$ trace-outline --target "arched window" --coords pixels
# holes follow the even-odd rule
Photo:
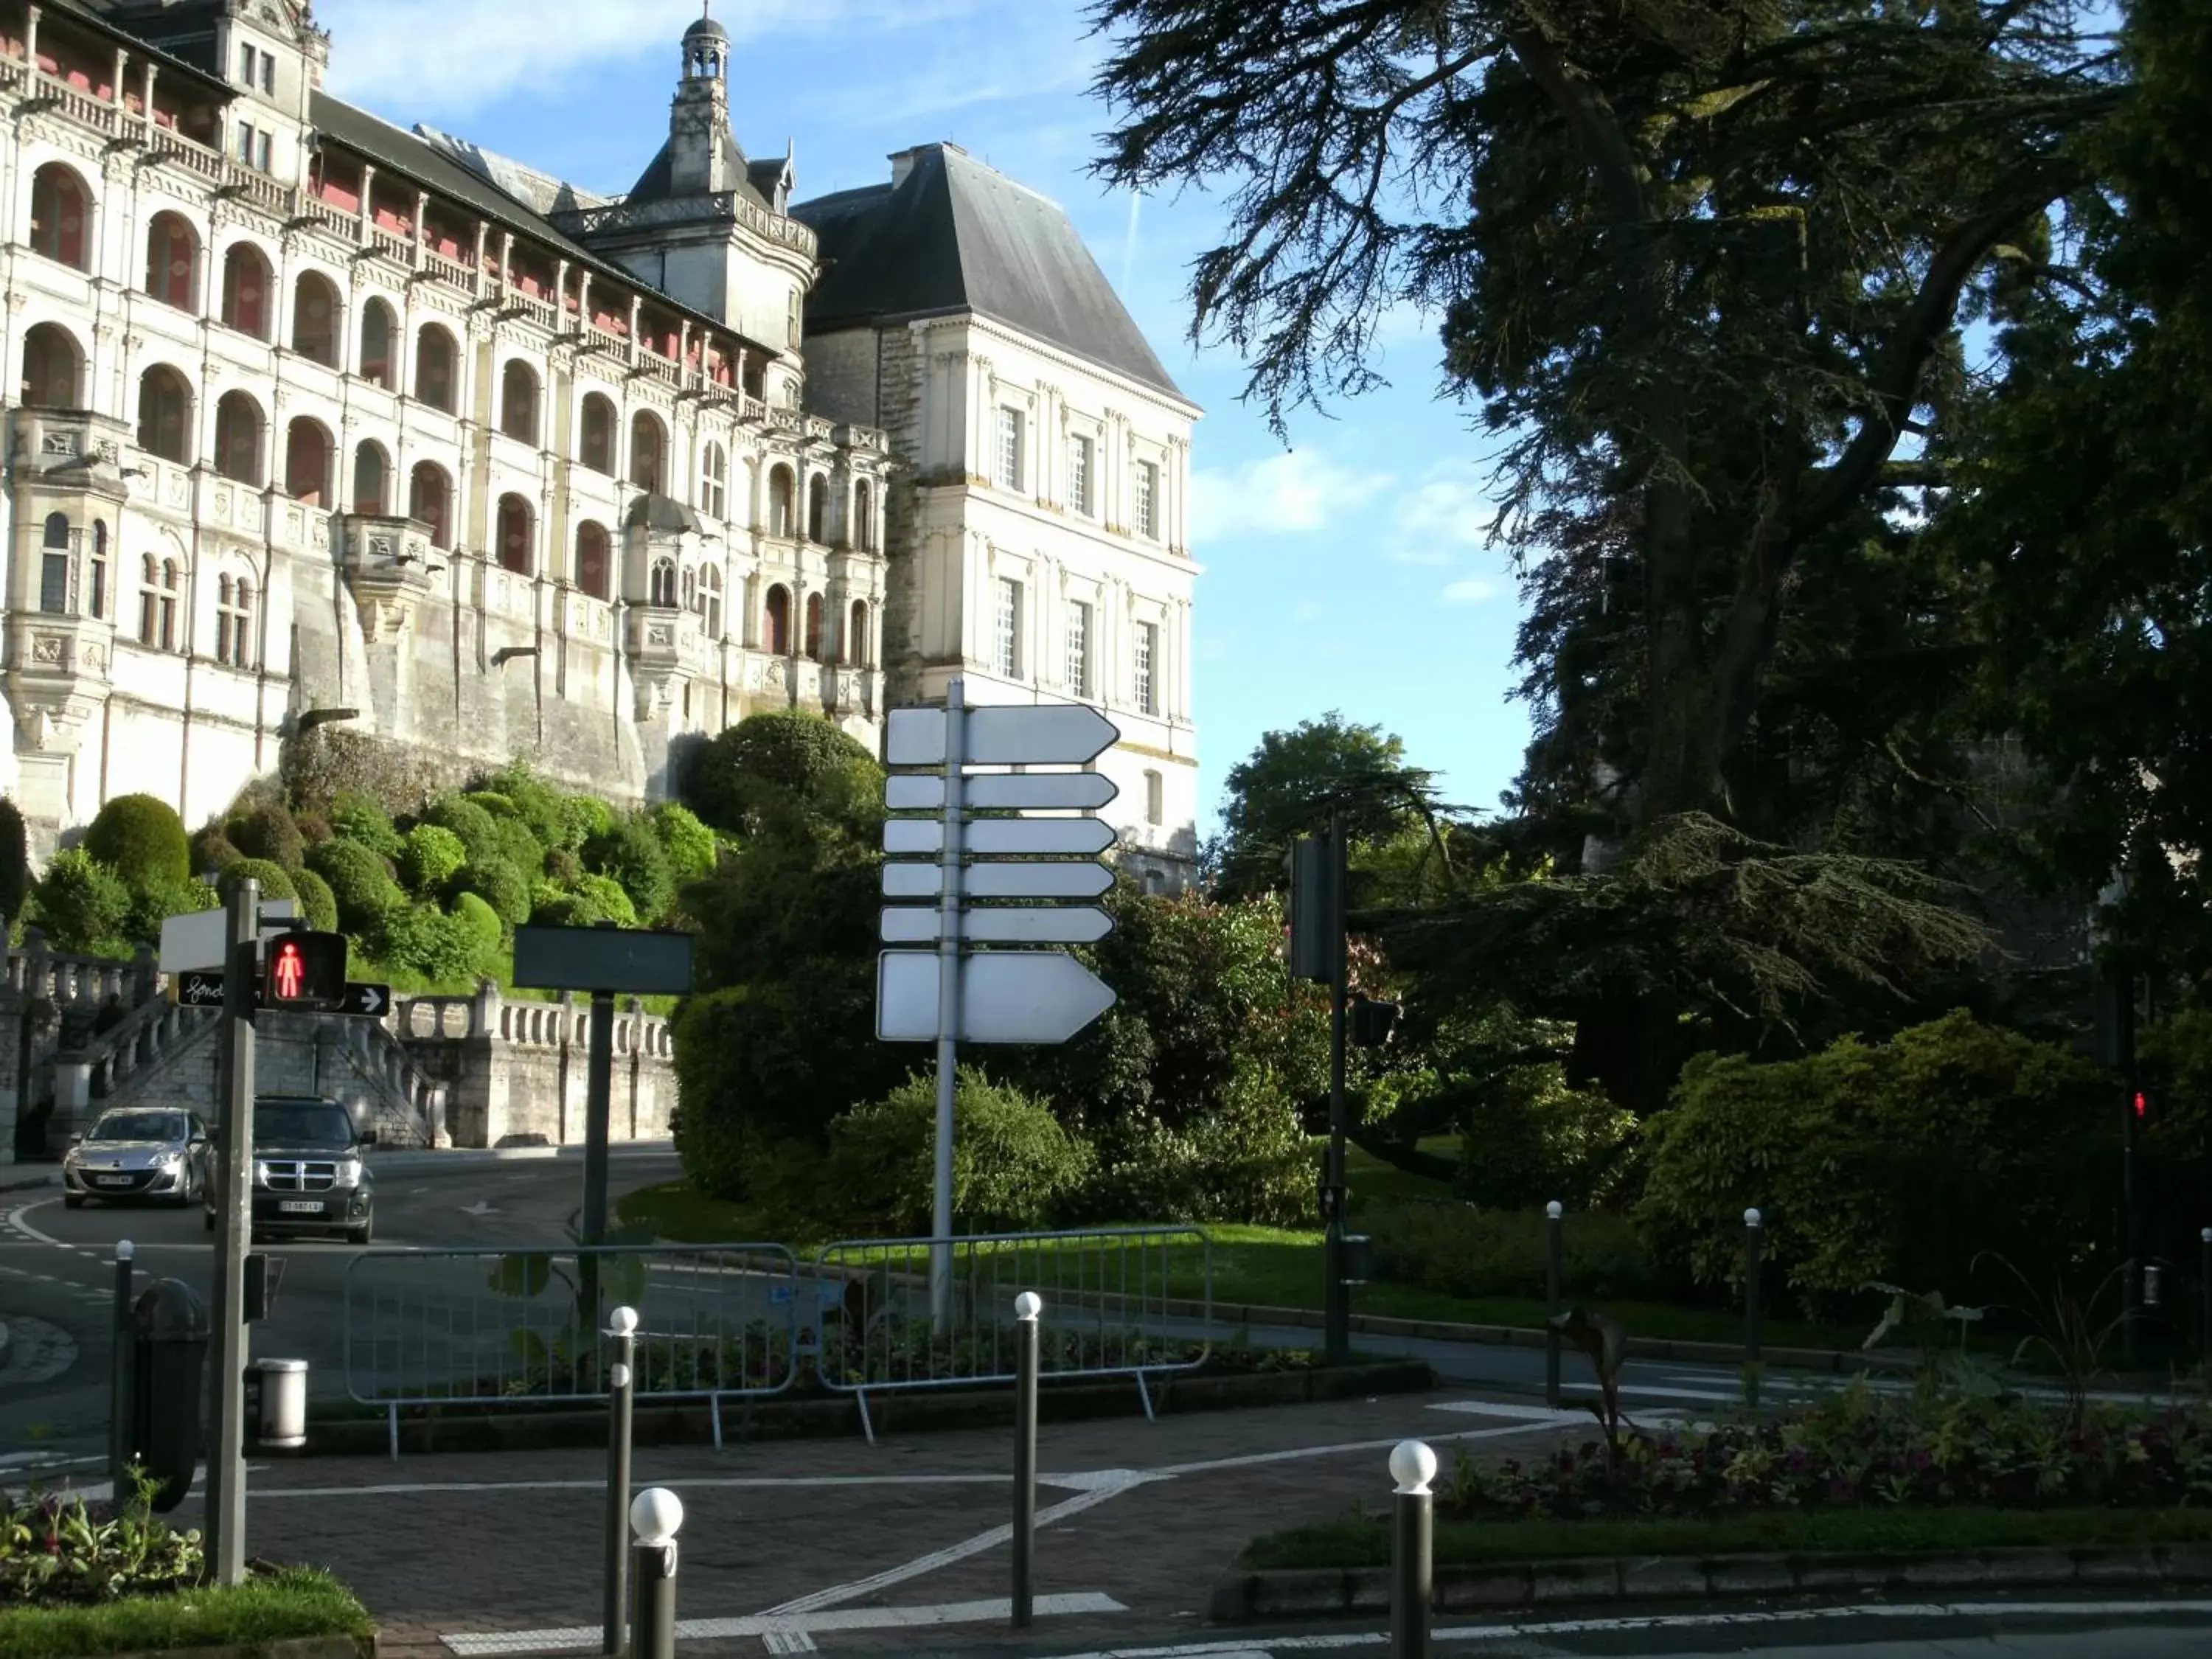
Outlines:
[[[653,414],[641,410],[634,416],[631,422],[629,482],[638,488],[654,493],[664,493],[665,441],[661,424]]]
[[[264,341],[269,338],[270,276],[269,264],[258,249],[249,242],[236,242],[227,251],[224,262],[222,322],[237,331]]]
[[[62,163],[50,162],[38,168],[32,184],[31,247],[35,253],[81,270],[90,270],[90,196],[77,174]]]
[[[499,428],[508,437],[531,444],[537,443],[538,382],[535,371],[520,359],[511,359],[503,368]]]
[[[847,653],[851,665],[860,668],[871,666],[868,607],[865,601],[856,601],[851,605]]]
[[[410,474],[409,517],[429,526],[431,544],[441,550],[452,550],[451,484],[447,474],[436,464],[427,461],[416,463]]]
[[[704,446],[702,453],[698,505],[709,517],[726,518],[727,463],[726,453],[720,444],[710,441]]]
[[[511,493],[501,495],[498,502],[496,532],[499,562],[503,568],[519,574],[530,575],[533,569],[534,526],[532,512],[523,496]]]
[[[419,400],[447,413],[457,412],[457,350],[453,336],[443,328],[431,324],[419,331],[416,356],[414,396]]]
[[[264,483],[262,455],[264,420],[260,407],[252,397],[241,390],[226,392],[218,401],[216,427],[216,468],[222,476],[257,488]]]
[[[868,482],[861,481],[855,484],[854,511],[855,522],[853,543],[862,550],[873,550],[875,543],[872,489]]]
[[[49,614],[68,614],[73,608],[72,599],[75,585],[75,533],[67,514],[57,511],[46,519],[43,532],[40,610]]]
[[[252,610],[255,590],[250,580],[224,575],[220,579],[218,591],[216,661],[242,669],[252,665]]]
[[[712,642],[721,638],[723,583],[720,568],[709,564],[702,571],[699,594],[699,609],[706,637]]]
[[[141,645],[169,652],[178,648],[177,622],[180,583],[180,568],[174,560],[157,562],[150,554],[142,560],[141,611],[138,634]]]
[[[366,440],[357,447],[354,466],[350,510],[358,515],[381,516],[389,511],[389,465],[386,453],[380,443]]]
[[[822,596],[817,592],[808,596],[805,611],[805,655],[811,659],[820,660],[823,657],[824,610]]]
[[[579,456],[581,465],[611,477],[615,474],[614,437],[617,416],[613,402],[601,393],[591,392],[583,398],[580,413]]]
[[[292,350],[326,367],[337,368],[341,300],[336,286],[322,274],[312,270],[302,272],[295,282],[292,322]]]
[[[790,599],[787,591],[781,584],[769,586],[765,599],[763,649],[770,655],[781,656],[788,655],[790,641]]]
[[[787,467],[779,465],[771,469],[769,483],[769,535],[788,538],[794,535],[794,485],[792,473]]]
[[[381,298],[371,298],[362,308],[359,374],[363,380],[388,390],[396,389],[393,360],[393,346],[398,332],[392,308]]]
[[[72,335],[57,325],[41,322],[27,331],[24,340],[20,400],[24,406],[54,409],[74,409],[81,406],[77,391],[83,356]]]
[[[807,501],[807,538],[818,544],[828,541],[829,484],[826,477],[817,473],[809,481]]]
[[[107,527],[103,520],[95,520],[93,526],[93,550],[89,569],[88,612],[94,619],[105,619],[108,601],[109,540]]]
[[[609,534],[604,527],[586,520],[580,525],[577,532],[575,582],[579,588],[593,598],[603,600],[608,599],[611,558]]]
[[[678,604],[677,586],[677,567],[672,560],[664,556],[654,560],[649,570],[648,605],[672,607]]]
[[[172,210],[157,213],[149,224],[144,291],[155,299],[180,310],[196,310],[195,280],[199,244],[196,231],[184,216]]]
[[[182,465],[188,463],[191,397],[189,385],[176,369],[163,363],[149,367],[140,376],[137,443],[142,452]]]
[[[333,495],[332,477],[333,441],[319,422],[302,416],[291,421],[287,432],[285,485],[286,493],[310,506],[325,506]]]

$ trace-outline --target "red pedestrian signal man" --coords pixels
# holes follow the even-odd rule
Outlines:
[[[280,945],[270,969],[272,988],[279,1000],[296,1000],[301,997],[306,988],[307,968],[301,951],[296,943],[287,941]]]

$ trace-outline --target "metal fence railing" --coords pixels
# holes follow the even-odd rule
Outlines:
[[[602,1328],[611,1308],[626,1304],[640,1314],[634,1368],[638,1400],[704,1400],[710,1405],[716,1447],[721,1445],[721,1401],[777,1394],[792,1386],[799,1354],[796,1300],[799,1271],[790,1250],[778,1244],[708,1247],[654,1245],[380,1249],[360,1252],[348,1264],[343,1306],[343,1348],[347,1392],[355,1401],[385,1409],[396,1457],[400,1408],[433,1405],[523,1406],[607,1399]]]
[[[1147,1417],[1154,1412],[1147,1376],[1194,1370],[1206,1360],[1214,1340],[1210,1242],[1201,1228],[1170,1226],[973,1236],[951,1240],[951,1291],[946,1318],[932,1319],[931,1239],[852,1240],[826,1245],[815,1258],[814,1301],[821,1307],[809,1348],[822,1383],[855,1396],[869,1439],[875,1438],[866,1399],[871,1393],[1013,1382],[1017,1352],[1014,1297],[1026,1290],[1042,1296],[1041,1374],[1045,1379],[1128,1376],[1136,1384]],[[1195,1304],[1200,1312],[1169,1311],[1170,1304]]]

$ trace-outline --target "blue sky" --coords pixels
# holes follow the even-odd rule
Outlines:
[[[1195,687],[1205,814],[1214,812],[1223,777],[1265,732],[1334,709],[1402,735],[1411,759],[1441,773],[1447,799],[1489,808],[1517,769],[1528,728],[1524,709],[1506,701],[1517,600],[1504,556],[1486,546],[1485,444],[1455,404],[1437,401],[1434,336],[1419,316],[1392,317],[1381,343],[1389,389],[1292,420],[1287,452],[1255,408],[1237,402],[1244,371],[1230,348],[1191,349],[1186,286],[1189,260],[1218,237],[1222,210],[1201,193],[1139,201],[1105,193],[1085,171],[1109,114],[1087,91],[1104,46],[1087,35],[1080,0],[720,0],[716,11],[736,40],[732,112],[740,142],[757,156],[793,146],[801,198],[887,179],[890,152],[945,138],[1063,204],[1186,393],[1206,410],[1194,441],[1194,551],[1206,572],[1197,589]],[[681,32],[698,13],[696,0],[321,0],[315,15],[334,34],[331,90],[403,125],[427,120],[595,190],[626,190],[663,139]]]

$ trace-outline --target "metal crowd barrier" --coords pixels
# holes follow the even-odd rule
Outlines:
[[[1213,1340],[1210,1241],[1198,1227],[1163,1226],[963,1237],[951,1241],[951,1296],[948,1318],[941,1328],[931,1319],[930,1238],[846,1241],[826,1245],[816,1257],[813,1301],[819,1309],[810,1350],[824,1386],[855,1395],[868,1439],[875,1439],[866,1398],[872,1393],[1014,1382],[1018,1347],[1013,1298],[1026,1290],[1043,1297],[1040,1375],[1060,1378],[1127,1376],[1136,1382],[1148,1419],[1154,1410],[1146,1376],[1194,1370],[1206,1361]],[[1167,1313],[1170,1301],[1199,1304],[1200,1316]]]
[[[763,1243],[710,1246],[654,1245],[383,1249],[362,1251],[348,1263],[343,1305],[343,1352],[349,1398],[386,1412],[395,1459],[401,1407],[464,1403],[492,1407],[607,1400],[602,1327],[612,1307],[625,1304],[638,1310],[635,1396],[642,1401],[707,1400],[718,1449],[722,1443],[721,1401],[776,1395],[792,1385],[799,1354],[796,1316],[797,1262],[785,1246]]]

